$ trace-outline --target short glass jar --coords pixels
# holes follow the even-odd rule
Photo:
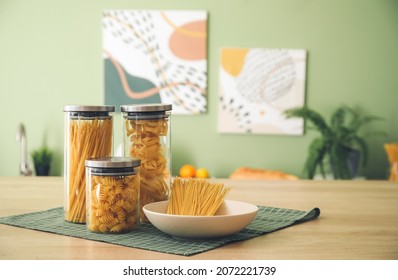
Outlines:
[[[86,223],[86,191],[85,168],[85,160],[96,157],[108,157],[112,156],[113,144],[113,115],[115,110],[115,106],[81,106],[69,105],[64,107],[65,122],[64,145],[64,210],[65,220],[74,223]]]
[[[101,233],[126,233],[138,228],[140,221],[140,205],[139,201],[140,189],[140,160],[126,157],[114,157],[110,158],[103,158],[86,160],[86,161],[87,211],[86,226],[89,231]]]
[[[123,154],[127,157],[137,158],[141,160],[141,171],[140,175],[141,181],[140,199],[141,213],[141,222],[149,222],[141,208],[146,205],[153,202],[167,200],[170,192],[171,176],[171,132],[170,134],[171,125],[170,120],[172,105],[168,104],[137,104],[135,105],[122,105],[121,110],[123,118]]]

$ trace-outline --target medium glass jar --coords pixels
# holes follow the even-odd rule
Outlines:
[[[86,225],[88,230],[92,232],[107,233],[124,233],[129,232],[139,227],[140,217],[139,197],[140,191],[140,160],[127,157],[114,157],[110,158],[103,158],[86,160],[86,181],[87,191],[86,195],[87,199],[87,212]]]
[[[86,191],[85,168],[85,160],[97,157],[108,157],[112,156],[113,146],[113,115],[115,110],[115,106],[64,106],[65,117],[64,166],[64,217],[66,221],[77,223],[86,223]]]
[[[160,201],[167,200],[170,191],[171,177],[171,135],[170,131],[171,125],[170,120],[172,105],[168,104],[139,104],[135,105],[122,105],[121,110],[123,118],[123,154],[133,158],[137,158],[141,160],[140,185],[141,185],[140,196],[141,218],[141,222],[149,222],[143,211],[142,207],[149,203]]]

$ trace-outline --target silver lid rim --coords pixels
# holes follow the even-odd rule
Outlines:
[[[121,112],[152,112],[167,111],[171,111],[172,109],[172,105],[170,104],[152,103],[154,104],[138,104],[126,105],[122,105],[120,106]]]
[[[107,157],[103,158],[99,158],[89,159],[85,160],[85,167],[104,168],[120,168],[137,167],[141,165],[141,161],[140,159],[125,157]]]
[[[80,105],[68,105],[64,106],[64,112],[115,112],[115,106],[108,105],[102,106],[81,105]]]

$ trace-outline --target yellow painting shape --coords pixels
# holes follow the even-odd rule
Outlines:
[[[222,49],[221,56],[221,64],[224,70],[234,77],[238,76],[243,66],[246,55],[250,49],[246,48],[235,48],[233,49]]]

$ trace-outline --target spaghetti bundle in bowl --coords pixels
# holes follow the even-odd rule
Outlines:
[[[212,183],[205,179],[200,179],[190,178],[184,179],[176,177],[173,182],[169,202],[167,208],[167,214],[197,216],[211,216],[215,215],[218,209],[219,209],[230,190],[230,188],[226,187],[222,184],[218,183]]]
[[[191,178],[183,179],[176,177],[172,185],[171,194],[169,200],[150,203],[144,206],[143,210],[151,223],[161,231],[174,237],[186,239],[197,240],[226,236],[234,234],[245,228],[255,217],[258,210],[257,206],[250,203],[225,199],[231,189],[221,184],[211,183],[205,179]]]

